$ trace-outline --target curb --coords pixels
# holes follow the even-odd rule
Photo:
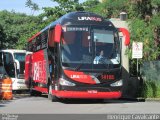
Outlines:
[[[160,98],[146,98],[146,101],[151,102],[160,102]]]
[[[143,102],[147,101],[143,98],[121,98],[118,100],[124,100],[136,102]]]
[[[125,100],[137,102],[160,102],[160,98],[121,98],[118,100]]]

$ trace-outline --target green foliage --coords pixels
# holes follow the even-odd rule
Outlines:
[[[143,56],[143,61],[149,60],[153,60],[157,59],[157,55],[158,56],[160,51],[158,50],[160,49],[157,49],[153,41],[154,41],[154,36],[153,25],[149,23],[146,23],[144,20],[136,18],[137,19],[133,19],[130,24],[130,28],[131,28],[130,32],[131,36],[131,44],[133,41],[142,42],[143,42],[143,47],[144,45],[143,49],[144,53],[143,51],[144,55]]]
[[[2,25],[0,23],[0,46],[2,46],[5,41],[6,36]]]
[[[146,61],[148,62],[144,62],[141,66],[141,76],[144,80],[144,83],[142,87],[141,85],[142,89],[143,90],[141,90],[143,94],[140,95],[143,97],[160,97],[160,73],[159,75],[160,71],[160,61]]]
[[[101,15],[106,18],[117,17],[118,17],[120,12],[125,11],[127,10],[127,6],[128,6],[127,0],[106,0],[102,3],[100,3],[96,0],[89,0],[83,3],[84,7],[85,5],[89,7],[85,7],[85,11],[90,11],[98,14]]]
[[[86,2],[82,3],[82,5],[86,12],[87,11],[97,13],[99,10],[98,5],[100,4],[98,0],[87,0]],[[103,8],[103,7],[102,6],[102,8]]]
[[[151,3],[154,7],[159,7],[160,5],[160,1],[158,0],[152,0]]]
[[[40,9],[38,5],[37,4],[32,2],[32,0],[27,0],[25,4],[27,8],[28,7],[31,8],[32,12],[33,15],[35,13],[33,12]]]
[[[76,11],[82,11],[84,10],[79,3],[78,0],[52,0],[53,2],[57,2],[58,4],[58,6],[52,7],[45,7],[43,8],[44,12],[43,16],[46,16],[51,21],[55,20],[59,18],[65,14],[69,12]]]
[[[17,13],[4,11],[1,11],[0,14],[0,26],[2,39],[0,39],[1,41],[1,48],[17,48],[21,49],[25,47],[26,41],[29,37],[39,30],[38,23],[40,23],[40,19],[37,17],[32,16],[28,16],[24,14]]]
[[[139,97],[148,98],[159,98],[160,96],[160,82],[152,80],[146,80],[148,81],[144,81],[143,86],[141,86],[141,91],[140,89]]]
[[[111,0],[106,0],[106,2],[104,3],[106,7],[105,6],[106,12],[106,14],[107,18],[111,18],[111,17],[115,18],[118,17],[120,12],[128,10],[127,9],[127,5],[128,7],[127,1],[129,0],[113,0],[115,1]]]
[[[130,9],[131,10],[135,12],[130,12],[131,22],[130,27],[131,39],[131,43],[134,41],[138,41],[143,42],[144,49],[143,50],[143,57],[142,61],[150,60],[154,60],[158,59],[158,58],[160,54],[160,48],[159,50],[160,45],[160,41],[158,33],[160,30],[160,25],[159,20],[160,18],[158,13],[157,15],[157,11],[155,14],[152,14],[152,11],[155,10],[154,6],[152,6],[152,2],[154,2],[150,0],[143,0],[136,3],[134,3]],[[156,1],[156,0],[154,1],[155,3]]]

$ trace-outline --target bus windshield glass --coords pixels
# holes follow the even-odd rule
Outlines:
[[[80,27],[73,27],[65,28],[66,31],[63,32],[62,46],[62,62],[63,66],[67,67],[76,68],[74,69],[81,67],[81,69],[108,69],[112,64],[112,67],[116,66],[120,64],[120,44],[119,42],[117,33],[112,30],[109,30],[103,26],[96,26],[94,27]]]
[[[25,60],[25,55],[27,54],[23,53],[14,53],[14,58],[19,61],[22,62],[26,61]]]

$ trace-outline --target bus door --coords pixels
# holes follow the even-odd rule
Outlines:
[[[59,63],[59,56],[58,52],[59,54],[58,46],[55,42],[54,40],[55,38],[55,29],[53,28],[54,29],[50,29],[49,32],[48,47],[49,45],[48,50],[48,57],[49,67],[50,79],[55,85],[56,81],[57,79],[58,81],[59,71],[60,67],[58,67]]]

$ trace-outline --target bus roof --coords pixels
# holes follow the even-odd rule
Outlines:
[[[43,32],[49,29],[51,29],[55,27],[55,25],[60,24],[61,26],[70,25],[98,25],[107,26],[114,27],[114,26],[111,21],[107,20],[106,20],[101,16],[94,13],[88,12],[78,11],[80,12],[71,12],[67,14],[64,15],[57,20],[52,22],[47,26],[39,32],[34,35],[29,39],[27,40],[30,41]]]
[[[26,53],[26,50],[22,50],[14,49],[3,49],[1,50],[0,51],[0,52],[4,52],[15,53]]]
[[[50,29],[54,27],[55,25],[59,24],[63,26],[68,25],[100,25],[104,26],[102,25],[109,26],[114,26],[111,21],[107,20],[106,20],[101,16],[94,13],[88,12],[84,12],[80,11],[82,12],[71,12],[62,16],[62,17],[55,21],[51,23],[42,30],[40,31],[42,32],[48,29]]]

